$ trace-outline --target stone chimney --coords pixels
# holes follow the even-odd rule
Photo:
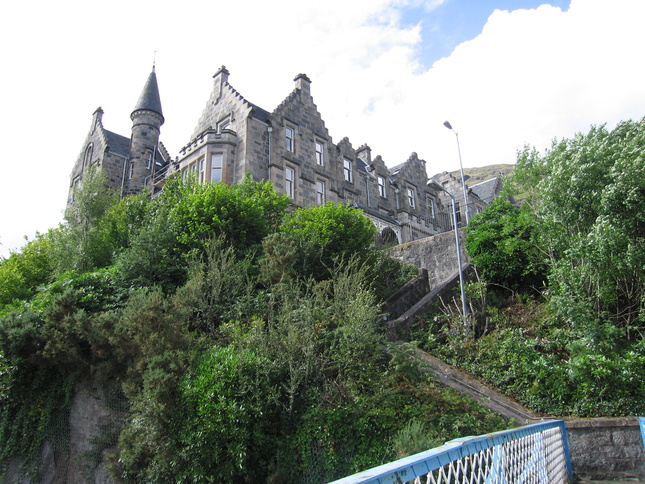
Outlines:
[[[356,151],[357,156],[368,165],[370,165],[372,161],[371,156],[371,148],[366,144],[361,145]]]
[[[305,93],[309,95],[310,95],[310,87],[311,81],[307,76],[306,74],[300,73],[302,74],[298,74],[294,80],[296,84],[296,89],[300,90]]]
[[[229,71],[227,70],[225,66],[221,66],[221,68],[215,73],[213,77],[214,79],[213,96],[216,100],[221,98],[222,94],[222,91],[224,84],[228,84]]]

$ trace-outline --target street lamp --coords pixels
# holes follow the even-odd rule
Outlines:
[[[458,133],[454,130],[449,121],[445,121],[443,124],[446,128],[450,129],[455,134],[457,143],[459,159],[461,176],[465,208],[466,224],[467,226],[469,223],[469,207],[467,195],[467,190],[465,181],[463,168],[459,142]]]
[[[437,181],[433,179],[427,180],[427,186],[437,189],[446,193],[451,198],[453,215],[453,223],[456,241],[457,259],[459,273],[462,307],[464,322],[467,320],[467,308],[464,283],[463,273],[461,259],[461,252],[460,241],[457,222],[457,214],[455,197],[449,192]]]

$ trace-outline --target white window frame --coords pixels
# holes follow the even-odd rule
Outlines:
[[[295,168],[289,166],[285,166],[285,173],[284,177],[285,183],[285,193],[292,201],[295,197]]]
[[[352,161],[346,158],[343,158],[343,172],[345,181],[350,182],[348,183],[353,183],[353,165]]]
[[[316,183],[316,202],[320,205],[322,205],[326,203],[326,189],[325,182],[322,180],[317,180]]]
[[[217,183],[223,179],[223,154],[219,153],[211,153],[211,168],[210,181],[213,183]]]
[[[416,205],[414,189],[408,187],[406,190],[408,200],[408,204],[410,208],[415,209]]]
[[[204,183],[206,180],[206,162],[205,158],[201,158],[198,160],[199,172],[199,183]]]
[[[428,197],[427,199],[428,209],[428,213],[431,218],[435,218],[435,201],[432,197]]]
[[[380,197],[385,198],[387,198],[385,183],[385,177],[378,175],[377,180],[379,192]]]
[[[285,126],[285,146],[286,150],[292,153],[295,153],[295,139],[296,131],[294,127],[290,126]]]
[[[324,154],[325,146],[323,142],[318,140],[315,140],[315,151],[316,163],[320,166],[324,166],[325,162],[324,158]]]
[[[132,179],[134,174],[134,161],[131,161],[129,167],[129,172],[128,179]]]

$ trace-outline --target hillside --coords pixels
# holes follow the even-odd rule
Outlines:
[[[277,194],[270,183],[247,180],[240,185],[200,184],[176,178],[168,182],[158,197],[120,197],[106,189],[104,175],[90,172],[75,195],[77,202],[66,214],[66,224],[43,234],[0,265],[0,481],[23,482],[41,466],[43,448],[51,448],[76,470],[52,463],[42,482],[94,482],[98,473],[108,473],[112,482],[257,482],[321,484],[426,449],[455,438],[508,428],[510,422],[441,384],[381,331],[382,302],[417,272],[373,246],[375,227],[356,207],[331,203],[291,211],[287,197]],[[54,480],[50,468],[63,477]]]
[[[507,175],[513,172],[515,168],[515,165],[507,164],[495,164],[481,167],[464,168],[464,175],[468,185],[472,186],[498,176]],[[452,176],[460,177],[460,170],[449,172]],[[437,174],[430,178],[438,178],[439,174]]]

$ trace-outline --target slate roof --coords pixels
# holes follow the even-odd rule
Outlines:
[[[109,151],[115,154],[125,157],[129,156],[130,144],[130,138],[128,138],[110,131],[104,130],[105,135]]]
[[[483,201],[488,204],[492,202],[496,195],[498,190],[499,180],[500,178],[496,177],[480,183],[469,187],[472,192],[476,195]]]
[[[367,165],[362,159],[358,158],[355,160],[355,164],[357,171],[364,173],[369,173],[369,171],[367,169]]]
[[[154,71],[154,66],[152,71],[148,77],[146,83],[133,112],[140,110],[147,110],[155,112],[163,117],[162,109],[155,70]]]
[[[256,119],[264,123],[267,123],[269,119],[270,115],[270,113],[262,108],[254,104],[249,102],[249,104],[252,108],[252,111],[251,116]]]
[[[400,163],[402,164],[399,164],[389,168],[389,171],[392,176],[396,176],[400,170],[404,167],[405,163]]]

